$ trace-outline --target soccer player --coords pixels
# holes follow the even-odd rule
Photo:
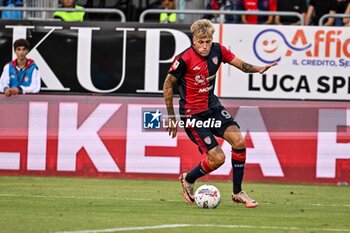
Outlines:
[[[232,200],[237,203],[242,203],[248,208],[254,208],[259,204],[247,195],[242,189],[242,182],[246,158],[246,148],[245,141],[240,131],[238,123],[232,118],[230,114],[222,105],[214,93],[214,88],[216,73],[222,62],[227,63],[247,73],[263,73],[273,66],[277,65],[277,62],[263,66],[257,66],[249,64],[239,58],[225,47],[218,43],[213,43],[213,36],[215,29],[210,20],[202,19],[194,22],[190,28],[193,35],[193,42],[192,46],[176,56],[169,70],[163,86],[164,97],[167,109],[169,122],[167,130],[173,139],[177,134],[177,129],[176,118],[173,105],[173,87],[177,84],[180,97],[180,111],[181,119],[185,121],[204,121],[208,119],[215,119],[221,121],[221,127],[213,127],[209,128],[199,127],[185,127],[185,131],[191,140],[198,145],[200,152],[208,155],[197,166],[187,173],[181,174],[179,178],[182,185],[184,198],[190,203],[194,203],[194,184],[197,179],[213,171],[221,166],[225,161],[225,155],[214,136],[214,135],[222,138],[229,142],[232,148],[233,186]]]
[[[7,97],[18,94],[33,93],[39,93],[41,85],[40,73],[37,66],[32,59],[28,59],[27,55],[29,51],[29,42],[25,39],[19,39],[14,42],[14,50],[17,58],[11,62],[5,65],[0,80],[0,92],[3,92]]]

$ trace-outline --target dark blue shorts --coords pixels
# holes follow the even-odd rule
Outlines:
[[[181,119],[186,122],[190,121],[192,123],[197,121],[202,123],[193,124],[189,124],[189,126],[185,127],[185,131],[191,140],[198,145],[198,147],[201,153],[205,153],[218,145],[219,145],[217,141],[213,135],[223,138],[224,133],[227,127],[231,125],[235,125],[239,127],[238,123],[234,120],[229,112],[222,106],[218,106],[218,107],[193,115],[187,118]]]

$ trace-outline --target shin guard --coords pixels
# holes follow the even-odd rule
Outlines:
[[[246,157],[246,148],[244,148],[236,149],[232,148],[232,157],[231,161],[232,163],[233,183],[233,192],[236,194],[242,191],[242,182],[244,174],[245,165]]]

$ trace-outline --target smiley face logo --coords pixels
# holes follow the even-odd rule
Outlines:
[[[271,63],[275,61],[280,61],[283,54],[285,54],[288,49],[296,51],[304,51],[310,48],[313,44],[309,44],[302,46],[296,46],[291,44],[287,39],[283,33],[275,29],[266,29],[257,34],[254,40],[253,45],[254,53],[259,60],[265,63]]]
[[[264,53],[265,52],[269,54],[274,53],[278,48],[278,44],[277,40],[273,39],[271,40],[264,40],[262,43]]]

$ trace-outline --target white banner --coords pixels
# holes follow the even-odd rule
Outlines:
[[[263,65],[278,60],[280,65],[271,69],[263,75],[259,74],[246,74],[235,68],[228,65],[222,66],[221,89],[221,96],[226,97],[261,98],[296,99],[343,100],[350,100],[350,28],[334,27],[269,26],[255,25],[246,25],[248,26],[223,24],[222,37],[222,43],[238,56],[250,64]]]

